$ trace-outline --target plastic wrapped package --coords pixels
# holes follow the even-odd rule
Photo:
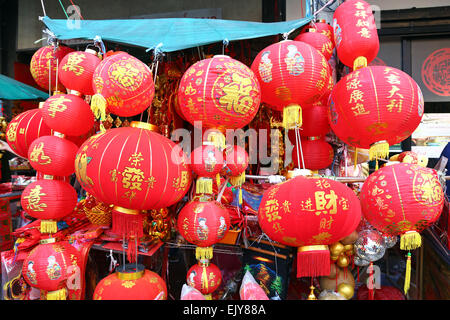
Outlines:
[[[240,295],[240,299],[243,300],[269,300],[268,296],[266,294],[262,288],[257,283],[252,275],[249,271],[246,271],[246,272],[243,278],[239,293]]]
[[[182,288],[180,300],[206,300],[206,299],[200,291],[188,285],[184,284]]]

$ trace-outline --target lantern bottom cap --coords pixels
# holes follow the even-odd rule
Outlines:
[[[126,264],[120,267],[119,267],[116,273],[118,278],[121,280],[135,280],[139,279],[143,277],[145,273],[145,267],[141,264]]]

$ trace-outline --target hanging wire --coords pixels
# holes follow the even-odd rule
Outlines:
[[[84,20],[83,16],[82,16],[80,11],[78,9],[79,6],[75,5],[73,1],[71,0],[70,1],[71,3],[73,7],[74,7],[78,14],[81,19]]]
[[[41,4],[44,16],[47,16],[46,13],[44,2],[44,0],[41,0]]]
[[[296,135],[298,138],[299,145],[301,154],[302,164],[304,169],[306,169],[302,147],[301,138],[300,133],[297,127],[296,128],[296,132],[295,130]]]
[[[69,17],[61,1],[62,0],[59,0],[59,2],[67,19],[69,19]]]
[[[228,46],[229,42],[229,41],[226,37],[223,41],[222,50],[222,55],[225,55],[225,48]]]

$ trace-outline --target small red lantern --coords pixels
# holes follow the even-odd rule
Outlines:
[[[357,228],[361,218],[361,209],[359,201],[354,192],[344,184],[325,178],[310,178],[298,176],[283,183],[275,185],[265,191],[258,211],[258,221],[263,231],[273,240],[289,246],[299,247],[297,265],[297,277],[330,275],[330,252],[327,245],[334,243],[347,236]]]
[[[74,90],[79,93],[85,95],[93,95],[94,93],[92,81],[94,72],[97,66],[100,64],[101,60],[97,55],[96,50],[88,49],[85,51],[78,51],[67,54],[60,63],[59,68],[59,78],[63,85],[69,90]]]
[[[230,223],[229,212],[224,208],[222,204],[216,201],[191,201],[182,208],[177,219],[177,227],[178,231],[183,237],[187,241],[198,246],[196,249],[196,259],[211,259],[213,254],[212,245],[222,240],[229,229]]]
[[[316,30],[316,32],[317,32],[326,36],[332,41],[334,46],[334,40],[333,27],[329,24],[327,23],[325,19],[320,19],[319,21],[311,22],[303,28],[302,27],[301,33],[305,33],[307,30],[312,28]]]
[[[198,176],[196,184],[196,193],[203,194],[201,193],[211,194],[213,191],[213,178],[219,179],[216,185],[220,185],[220,176],[219,174],[222,169],[224,164],[223,157],[223,153],[218,150],[214,145],[205,143],[201,146],[194,149],[190,156],[189,162],[192,169]]]
[[[107,57],[96,67],[93,77],[93,86],[95,93],[91,101],[91,105],[96,115],[101,114],[101,119],[103,122],[106,109],[117,116],[126,117],[134,116],[141,113],[151,105],[155,92],[155,88],[152,73],[148,66],[136,58],[124,52],[121,52]]]
[[[234,146],[229,146],[225,149],[224,154],[224,158],[226,166],[225,167],[225,174],[230,177],[230,183],[235,186],[241,186],[245,181],[245,172],[249,164],[249,158],[248,154],[245,149],[238,145],[232,145]]]
[[[57,67],[58,65],[68,53],[75,51],[69,47],[63,46],[54,47],[52,46],[45,46],[37,50],[33,55],[31,59],[30,66],[30,71],[33,78],[39,86],[49,91],[50,84],[48,83],[51,82],[51,91],[59,90],[57,91],[63,92],[65,88],[60,81],[56,82],[57,76]],[[49,71],[51,74],[49,77]]]
[[[55,238],[48,238],[40,241],[40,244],[32,249],[24,261],[22,269],[22,274],[26,282],[31,286],[42,290],[47,291],[46,296],[46,300],[66,300],[67,294],[67,281],[74,272],[79,260],[79,255],[76,249],[66,241],[55,242]]]
[[[66,139],[55,136],[44,136],[37,139],[30,145],[28,153],[28,158],[31,166],[36,170],[48,175],[57,176],[67,176],[73,174],[75,171],[74,163],[78,147],[72,142]]]
[[[211,263],[206,259],[200,261],[189,269],[187,273],[187,278],[186,280],[188,285],[200,291],[204,295],[207,300],[212,300],[211,293],[213,292],[219,287],[222,281],[222,275],[220,269],[216,265]]]
[[[73,211],[77,203],[77,194],[74,188],[68,183],[63,181],[51,180],[44,179],[46,180],[38,180],[28,185],[24,190],[21,196],[21,204],[23,209],[31,216],[38,219],[41,219],[40,228],[41,233],[57,233],[57,226],[56,221],[62,218]]]
[[[297,41],[301,41],[309,44],[317,50],[324,55],[325,59],[328,61],[331,57],[333,53],[334,45],[332,40],[325,35],[319,32],[315,28],[310,28],[307,32],[299,34],[294,40]]]
[[[275,110],[283,110],[283,124],[286,129],[302,126],[302,122],[301,109],[317,101],[326,91],[330,82],[330,67],[324,56],[310,45],[299,41],[286,40],[271,45],[261,51],[254,60],[251,67],[260,82],[262,94],[262,101]]]
[[[366,67],[377,55],[379,50],[379,41],[374,17],[370,5],[366,2],[362,0],[348,0],[341,4],[334,12],[333,19],[334,39],[339,59],[346,65],[355,69],[362,67]]]
[[[6,140],[7,142],[14,152],[23,157],[27,158],[29,147],[34,140],[42,136],[52,135],[53,131],[43,122],[42,114],[40,109],[32,109],[21,113],[11,120],[11,121],[8,125],[6,133]]]
[[[326,135],[330,130],[330,125],[328,121],[328,107],[323,105],[319,103],[305,109],[303,113],[303,121],[302,126],[299,132],[302,137],[322,137]],[[291,142],[295,142],[295,130],[289,130],[289,137]]]
[[[313,170],[325,169],[331,165],[333,161],[334,155],[334,151],[331,145],[322,139],[315,137],[308,137],[301,140],[301,146],[294,143],[294,148],[292,152],[292,158],[294,163],[297,168]]]
[[[41,113],[45,123],[52,129],[65,135],[74,136],[80,136],[90,131],[94,125],[94,117],[89,105],[82,98],[72,94],[57,94],[48,98],[44,103],[41,109]]]
[[[389,146],[400,142],[407,138],[418,126],[423,115],[424,107],[424,102],[421,90],[415,81],[408,75],[402,71],[391,67],[379,66],[370,66],[350,73],[339,81],[332,92],[329,108],[329,119],[331,128],[336,135],[347,144],[357,148],[370,149],[370,161],[380,157],[387,158],[389,151]]]
[[[138,264],[136,270],[135,265],[125,265],[125,268],[119,267],[117,272],[109,275],[101,280],[96,286],[93,297],[94,300],[167,300],[167,286],[163,279],[156,273],[147,269],[145,269],[143,265]]]

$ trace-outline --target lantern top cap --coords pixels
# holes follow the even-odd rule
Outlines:
[[[141,264],[126,264],[118,267],[117,276],[120,280],[135,280],[139,279],[144,275],[145,271],[145,267]]]
[[[159,130],[158,126],[151,124],[143,122],[137,121],[132,121],[130,125],[131,127],[135,128],[139,128],[148,130],[159,133]]]
[[[39,243],[42,244],[46,244],[55,243],[56,241],[56,239],[52,237],[44,239],[41,239]]]

